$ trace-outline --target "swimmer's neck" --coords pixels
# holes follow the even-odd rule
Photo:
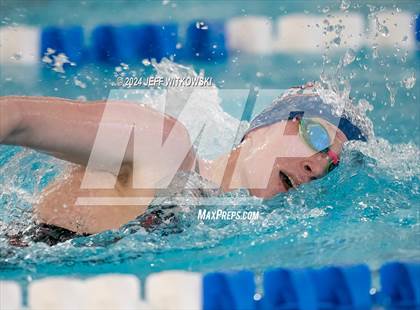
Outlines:
[[[247,183],[241,173],[242,169],[239,157],[241,146],[237,146],[239,147],[234,148],[230,153],[224,154],[217,158],[213,160],[198,159],[199,168],[199,172],[201,176],[215,184],[218,185],[223,192],[228,192],[236,189],[243,188],[248,188]]]

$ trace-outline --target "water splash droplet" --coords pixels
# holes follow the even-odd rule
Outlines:
[[[387,90],[388,88],[390,101],[390,105],[392,108],[395,104],[395,100],[398,89],[396,84],[393,82],[387,82],[386,85]]]
[[[375,60],[376,59],[379,57],[378,46],[377,44],[373,44],[372,47],[372,56]]]
[[[340,5],[340,9],[343,11],[347,10],[348,8],[349,10],[350,5],[350,1],[348,0],[342,0]]]
[[[334,38],[332,41],[335,46],[340,46],[341,42],[341,37],[337,36],[339,37]]]
[[[382,36],[387,37],[389,36],[389,31],[388,27],[380,22],[378,16],[375,17],[375,18],[377,30]]]
[[[356,54],[354,50],[350,48],[346,51],[346,52],[344,56],[343,57],[343,65],[346,66],[350,64],[355,60],[356,56]]]
[[[73,80],[75,85],[83,89],[85,89],[87,85],[76,77],[74,77]]]
[[[73,66],[76,64],[70,61],[69,61],[68,57],[63,53],[59,53],[58,55],[53,55],[52,57],[54,62],[53,65],[53,71],[60,73],[65,73],[64,66],[64,64],[68,63],[69,64]]]
[[[208,26],[202,21],[197,21],[196,23],[196,27],[197,29],[206,30],[208,29]]]
[[[412,89],[414,86],[416,82],[416,77],[414,72],[411,72],[403,78],[402,82],[405,88],[408,89]]]

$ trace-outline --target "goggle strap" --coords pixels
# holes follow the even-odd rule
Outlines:
[[[330,149],[328,149],[327,154],[330,159],[331,159],[333,164],[336,165],[339,163],[339,157],[335,152]]]

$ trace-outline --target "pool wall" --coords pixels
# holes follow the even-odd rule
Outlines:
[[[204,274],[182,271],[167,271],[149,275],[144,282],[144,289],[137,276],[110,274],[86,279],[51,277],[31,282],[27,290],[27,302],[23,303],[22,288],[15,282],[0,281],[0,309],[7,310],[27,308],[48,310],[69,309],[191,309],[220,310],[245,309],[370,309],[374,307],[383,307],[387,309],[418,309],[420,305],[420,263],[404,263],[394,262],[383,265],[379,270],[380,288],[375,288],[372,284],[372,273],[366,265],[359,265],[339,267],[327,267],[319,269],[288,269],[280,268],[268,270],[260,278],[261,290],[256,284],[258,277],[251,271],[217,272]]]

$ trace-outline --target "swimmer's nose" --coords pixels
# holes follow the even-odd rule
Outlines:
[[[321,153],[319,153],[306,159],[301,162],[301,169],[304,176],[305,183],[310,181],[315,180],[325,175],[326,168],[329,163],[328,158]]]

